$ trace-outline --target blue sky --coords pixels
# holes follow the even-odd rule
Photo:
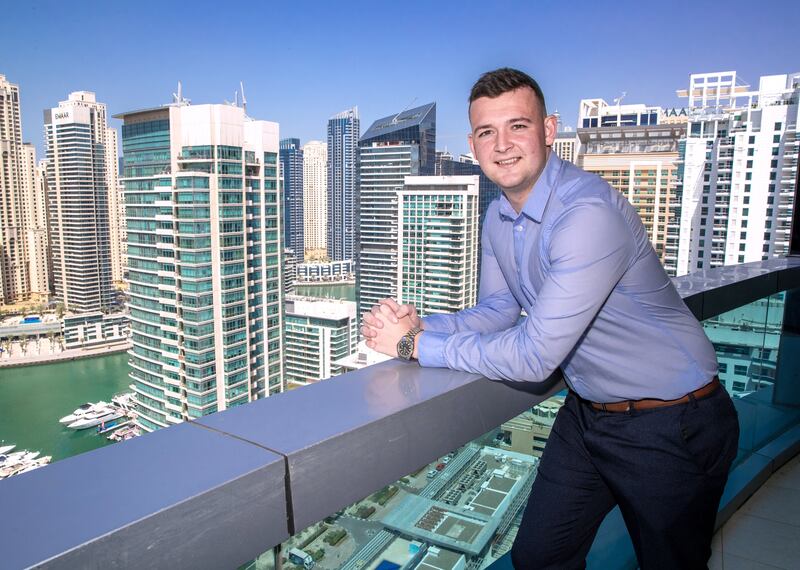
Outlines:
[[[111,114],[168,103],[180,78],[185,96],[197,104],[230,101],[243,80],[251,117],[281,122],[281,137],[299,137],[302,142],[324,138],[327,118],[357,104],[364,133],[373,120],[413,105],[437,101],[437,147],[466,152],[466,100],[470,86],[483,71],[503,66],[519,67],[534,76],[544,88],[549,110],[560,110],[565,124],[574,126],[581,98],[601,97],[609,101],[626,91],[626,102],[670,106],[680,105],[674,90],[686,86],[691,72],[734,70],[755,87],[760,75],[800,71],[796,30],[800,3],[780,1],[672,2],[462,1],[247,2],[168,1],[42,2],[12,2],[4,8],[0,73],[21,87],[23,136],[42,150],[42,110],[56,105],[74,90],[94,90]]]

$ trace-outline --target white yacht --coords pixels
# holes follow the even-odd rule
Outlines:
[[[16,446],[17,445],[14,444],[10,445],[0,446],[0,456],[1,456],[12,451]]]
[[[65,425],[70,424],[85,418],[90,415],[108,411],[109,404],[101,401],[95,404],[91,403],[87,403],[80,406],[69,415],[61,418],[59,422]]]
[[[104,413],[100,413],[88,415],[68,425],[69,428],[79,430],[86,429],[92,427],[123,417],[124,413],[112,409],[108,409]]]

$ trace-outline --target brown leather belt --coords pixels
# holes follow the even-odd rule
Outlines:
[[[643,410],[671,406],[688,402],[692,399],[699,399],[710,395],[721,385],[718,377],[715,376],[713,380],[707,384],[696,390],[687,394],[680,398],[672,400],[649,399],[633,400],[628,400],[620,402],[608,403],[603,403],[589,402],[594,409],[609,412],[628,412],[634,410]]]

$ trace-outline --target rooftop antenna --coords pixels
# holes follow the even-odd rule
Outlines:
[[[618,108],[619,108],[622,101],[625,97],[627,93],[626,91],[623,91],[619,98],[614,98],[614,102]]]
[[[247,114],[246,109],[247,104],[246,100],[245,93],[242,80],[241,82],[240,80],[240,88],[242,96],[242,106],[245,115]]]
[[[179,104],[189,104],[190,100],[184,98],[182,94],[182,84],[180,80],[178,80],[177,89],[177,93],[173,93],[173,97],[174,101],[172,102]]]
[[[415,97],[410,103],[392,118],[391,123],[392,124],[397,124],[397,120],[399,116],[407,110],[417,101],[418,97]]]

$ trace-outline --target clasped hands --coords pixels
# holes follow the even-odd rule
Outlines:
[[[398,356],[397,345],[401,338],[413,327],[423,328],[423,324],[414,306],[410,304],[399,305],[395,300],[386,298],[382,300],[369,311],[364,314],[361,332],[364,336],[368,347],[393,357]],[[416,342],[413,357],[417,358],[417,344]]]

